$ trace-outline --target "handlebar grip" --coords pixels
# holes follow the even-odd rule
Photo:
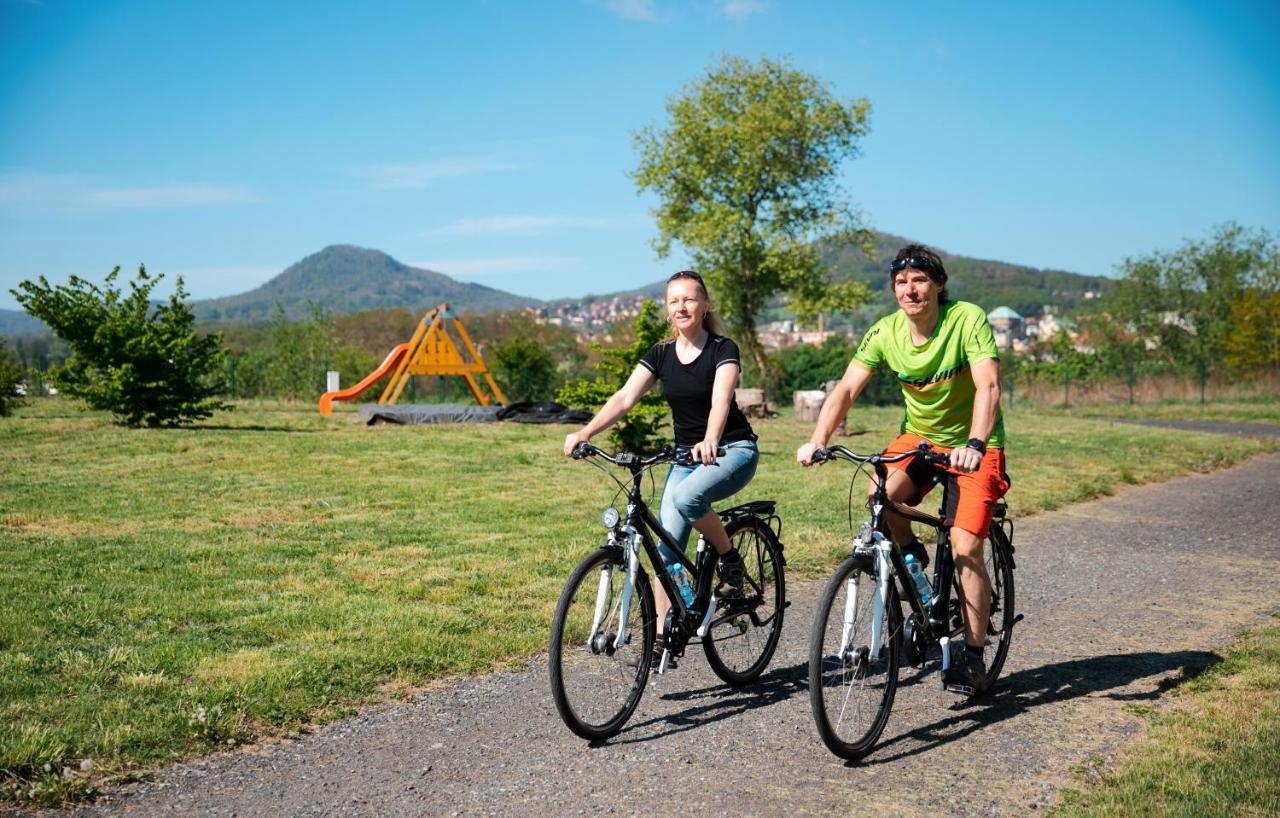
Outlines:
[[[817,448],[811,457],[811,464],[817,464],[829,461],[831,458],[831,454],[827,448]]]
[[[574,459],[584,459],[593,453],[591,444],[584,441],[579,443],[572,451],[571,456]]]

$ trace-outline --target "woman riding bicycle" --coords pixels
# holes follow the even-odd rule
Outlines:
[[[743,582],[742,558],[731,546],[722,521],[710,505],[742,490],[754,475],[759,457],[754,431],[735,402],[734,389],[741,373],[737,343],[719,334],[706,286],[699,274],[682,270],[669,278],[665,295],[668,320],[673,326],[672,336],[649,349],[627,381],[582,429],[565,437],[564,454],[568,457],[578,445],[622,419],[656,381],[662,381],[664,396],[671,408],[676,446],[689,449],[695,466],[672,465],[667,477],[660,507],[660,522],[682,548],[686,546],[691,527],[699,532],[719,554],[719,596],[741,593]],[[670,603],[660,583],[654,580],[659,654],[666,648],[662,630]],[[667,571],[679,563],[664,543],[660,548]]]

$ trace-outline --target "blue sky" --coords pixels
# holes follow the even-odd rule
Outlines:
[[[683,260],[654,258],[651,198],[638,196],[627,173],[636,165],[631,133],[664,120],[664,102],[723,55],[783,57],[826,80],[841,97],[871,100],[871,132],[843,171],[845,190],[871,226],[931,243],[952,252],[1092,274],[1109,274],[1123,257],[1178,245],[1228,219],[1276,231],[1280,223],[1280,3],[781,2],[777,0],[599,0],[394,3],[94,2],[0,0],[0,308],[17,306],[8,290],[30,276],[99,278],[115,265],[183,276],[194,298],[244,292],[328,243],[351,243],[383,250],[403,261],[526,295],[548,298],[635,287],[662,277]]]

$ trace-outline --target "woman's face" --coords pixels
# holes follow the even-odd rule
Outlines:
[[[701,327],[703,319],[708,312],[709,304],[699,283],[692,278],[682,277],[669,283],[666,292],[666,302],[668,317],[675,328],[682,332],[691,332]]]
[[[940,288],[926,273],[912,268],[906,268],[896,274],[893,280],[894,295],[901,309],[910,317],[926,315],[939,308],[940,296]]]

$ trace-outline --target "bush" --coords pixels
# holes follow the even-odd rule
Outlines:
[[[556,400],[566,405],[598,411],[611,396],[626,382],[645,353],[668,333],[669,327],[662,319],[654,302],[646,301],[634,323],[636,341],[628,347],[611,349],[595,346],[604,356],[596,366],[597,374],[593,380],[580,380],[568,383],[559,391]],[[666,423],[668,411],[665,400],[653,390],[645,394],[636,405],[610,432],[610,441],[620,450],[635,452],[653,451],[664,441],[660,431]]]
[[[225,354],[219,335],[199,335],[193,330],[194,316],[184,299],[187,295],[180,277],[168,303],[153,304],[149,296],[163,276],[152,278],[142,266],[127,295],[114,286],[119,270],[117,266],[106,278],[103,289],[73,275],[65,286],[52,287],[42,275],[37,282],[25,281],[12,293],[29,314],[41,320],[71,347],[72,354],[63,367],[54,371],[52,380],[66,395],[84,400],[91,408],[109,411],[127,426],[175,426],[210,416],[215,410],[231,408],[216,397],[223,387],[221,376]]]
[[[23,371],[12,354],[6,348],[6,340],[0,337],[0,416],[7,416],[18,406],[22,404],[22,394],[20,390],[23,379]]]

